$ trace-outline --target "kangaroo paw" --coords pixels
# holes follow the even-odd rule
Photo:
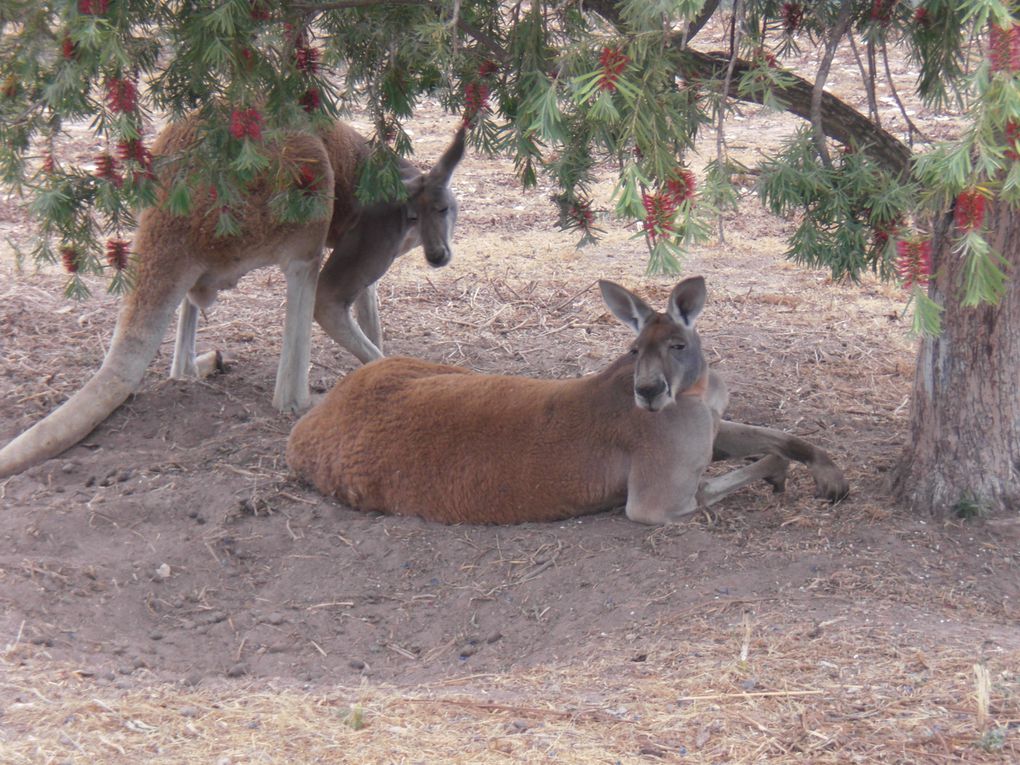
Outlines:
[[[198,356],[195,363],[196,375],[198,379],[204,379],[213,375],[213,374],[223,372],[225,368],[222,353],[219,351],[210,351]]]

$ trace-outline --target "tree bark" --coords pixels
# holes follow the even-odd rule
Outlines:
[[[1020,513],[1020,277],[1020,215],[1001,203],[989,206],[988,227],[990,243],[1011,264],[1007,292],[998,306],[962,307],[964,260],[952,251],[953,217],[946,215],[937,226],[933,243],[933,268],[936,274],[929,288],[929,296],[944,307],[942,335],[922,340],[914,381],[909,442],[900,463],[892,474],[892,488],[895,498],[917,512],[940,515],[978,511]]]

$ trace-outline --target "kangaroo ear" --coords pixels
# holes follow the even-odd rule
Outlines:
[[[625,288],[613,282],[605,280],[599,280],[599,286],[605,303],[613,315],[638,334],[648,321],[656,313],[645,302]]]
[[[668,304],[667,311],[668,316],[675,322],[689,328],[693,327],[696,319],[703,309],[707,295],[706,283],[703,277],[698,276],[685,279],[674,287]]]
[[[465,152],[466,128],[462,125],[456,133],[452,142],[429,173],[431,179],[437,181],[448,184],[456,167],[463,157]]]

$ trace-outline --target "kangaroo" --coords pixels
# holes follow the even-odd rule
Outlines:
[[[658,313],[633,293],[612,282],[600,281],[602,295],[611,312],[638,335],[628,352],[601,372],[576,379],[546,380],[477,374],[455,367],[396,357],[370,363],[347,376],[295,424],[288,441],[287,460],[292,470],[320,491],[360,510],[415,516],[438,522],[503,524],[557,520],[624,506],[628,518],[645,524],[672,522],[757,480],[769,481],[777,491],[783,491],[789,459],[804,463],[812,473],[819,496],[834,502],[848,495],[848,481],[826,453],[803,440],[777,431],[722,420],[729,399],[723,380],[707,366],[695,324],[706,300],[705,279],[693,276],[674,287],[665,313]],[[711,460],[754,457],[758,460],[714,479],[702,476]]]
[[[396,257],[421,244],[430,264],[441,267],[451,259],[450,241],[458,205],[447,184],[466,147],[463,127],[432,170],[422,174],[404,160],[400,169],[408,193],[407,200],[362,206],[354,195],[360,166],[370,152],[366,139],[340,121],[321,133],[289,133],[273,149],[284,182],[321,198],[322,213],[303,223],[279,223],[271,212],[271,202],[281,185],[265,178],[250,187],[236,212],[242,232],[236,236],[216,237],[216,217],[207,206],[186,216],[174,216],[157,204],[142,212],[133,248],[138,255],[134,285],[121,306],[110,347],[99,371],[64,404],[0,450],[0,477],[10,476],[57,455],[82,440],[136,390],[155,355],[178,304],[182,306],[171,368],[173,378],[196,377],[208,359],[195,356],[198,311],[214,303],[219,290],[234,287],[242,275],[256,268],[277,264],[285,274],[287,297],[283,340],[272,404],[283,412],[307,408],[312,316],[330,336],[364,362],[382,356],[374,286]],[[164,190],[196,141],[200,122],[194,117],[166,126],[152,146],[158,177]],[[368,335],[352,320],[350,306],[357,305]],[[334,248],[320,276],[320,259],[325,244]]]

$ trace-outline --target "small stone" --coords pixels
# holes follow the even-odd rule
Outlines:
[[[164,633],[157,631],[153,631],[149,636],[150,640],[157,641],[164,639]]]
[[[171,576],[171,569],[169,565],[165,562],[158,566],[155,572],[155,578],[160,581],[163,581],[167,579]]]
[[[477,646],[470,644],[466,644],[460,648],[459,653],[460,658],[467,658],[475,654],[477,650]]]
[[[60,469],[62,473],[68,474],[73,472],[77,469],[77,465],[74,461],[70,461],[62,464]]]
[[[349,661],[349,667],[355,670],[360,671],[365,669],[365,662],[358,659],[353,659]]]
[[[284,615],[278,612],[274,612],[269,614],[265,617],[265,622],[269,624],[274,626],[278,626],[284,623],[285,619]]]
[[[237,678],[246,675],[248,672],[247,666],[241,662],[230,667],[226,672],[226,676],[232,678]]]
[[[200,715],[200,711],[197,707],[191,706],[184,706],[179,709],[179,714],[184,717],[189,718],[194,718]]]
[[[184,683],[189,686],[196,687],[202,683],[203,677],[199,672],[193,672],[184,677]]]
[[[491,644],[495,643],[502,639],[503,635],[498,631],[489,635],[485,640],[486,643]]]

